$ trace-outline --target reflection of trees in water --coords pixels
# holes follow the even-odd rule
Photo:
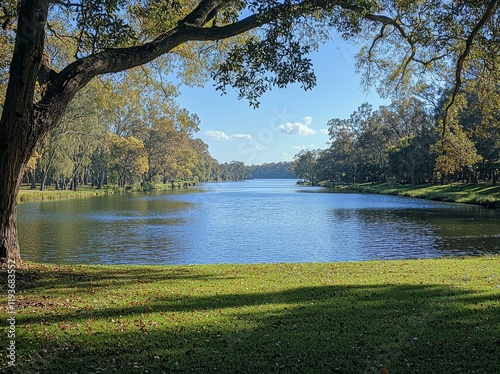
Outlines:
[[[203,186],[206,192],[191,190],[121,196],[109,196],[87,199],[29,204],[19,206],[21,242],[28,260],[40,262],[75,263],[131,263],[150,264],[290,262],[341,261],[401,258],[424,258],[499,251],[500,212],[476,207],[378,195],[315,193],[323,190],[296,186],[294,181],[253,181]],[[295,193],[306,190],[311,193]]]
[[[331,216],[336,224],[340,223],[343,228],[339,237],[334,239],[340,245],[350,246],[355,245],[360,258],[422,258],[440,255],[437,235],[434,231],[432,226],[426,223],[401,214],[401,210],[360,209],[331,210]]]
[[[172,228],[186,223],[183,219],[173,215],[178,211],[189,208],[192,204],[181,201],[168,201],[160,196],[135,197],[107,196],[88,199],[78,199],[44,204],[36,203],[24,220],[19,221],[20,240],[24,247],[28,259],[38,262],[77,263],[129,263],[156,264],[160,262],[174,261],[184,250],[171,232]]]
[[[370,249],[363,245],[360,249],[365,255],[372,255],[376,254],[381,257],[428,257],[438,255],[479,254],[499,251],[500,225],[500,217],[497,212],[475,207],[460,207],[460,209],[448,208],[434,209],[332,209],[330,215],[335,222],[341,222],[343,227],[348,227],[347,232],[340,237],[347,242],[355,229],[355,235],[364,237],[363,242],[370,242]]]

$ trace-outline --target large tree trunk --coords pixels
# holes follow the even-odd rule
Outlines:
[[[2,177],[0,184],[0,262],[8,260],[19,261],[21,260],[17,234],[17,227],[16,223],[17,213],[17,197],[24,169],[23,155],[19,153],[9,154],[7,146],[0,151],[0,174]]]
[[[10,76],[0,123],[0,255],[0,259],[20,261],[20,251],[18,242],[16,221],[17,211],[17,197],[25,168],[35,149],[37,143],[44,134],[43,130],[36,126],[33,101],[36,82],[42,58],[44,39],[44,29],[48,8],[48,1],[39,0],[28,1],[20,1],[19,18],[15,48],[9,72]]]

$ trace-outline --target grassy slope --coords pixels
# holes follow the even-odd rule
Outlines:
[[[495,373],[500,371],[500,256],[479,258],[341,263],[248,265],[228,265],[157,267],[24,265],[16,271],[17,303],[17,366],[13,372],[26,373],[138,373],[186,372],[249,373],[287,372],[304,373]],[[6,300],[4,296],[0,303],[5,312]]]
[[[25,202],[45,200],[67,199],[68,198],[82,197],[97,196],[107,194],[107,190],[105,189],[98,190],[89,186],[83,186],[80,188],[78,188],[76,192],[71,190],[56,190],[53,188],[48,188],[44,191],[36,190],[30,190],[28,186],[23,186],[19,192],[18,199],[19,202]]]
[[[402,185],[391,183],[383,183],[374,185],[368,184],[363,184],[347,188],[362,192],[388,194],[429,199],[434,200],[472,204],[485,206],[493,208],[500,208],[500,185],[493,186],[491,185],[470,185],[460,184],[438,185]]]
[[[31,190],[29,186],[23,185],[20,190],[18,197],[18,202],[25,202],[47,200],[54,200],[85,197],[127,192],[125,189],[114,186],[105,187],[99,190],[89,185],[83,185],[79,186],[76,192],[71,190],[57,190],[53,187],[48,187],[45,191],[35,190]],[[186,183],[190,186],[196,183],[192,181],[186,182],[175,182],[172,188],[172,183],[165,183],[167,184],[159,183],[154,185],[154,188],[158,190],[170,190],[173,188],[183,188],[183,184]],[[135,186],[130,191],[139,191],[141,187]]]

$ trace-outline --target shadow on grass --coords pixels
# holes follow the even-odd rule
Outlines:
[[[221,275],[213,274],[202,274],[189,268],[189,266],[181,267],[132,266],[119,266],[111,267],[95,265],[96,266],[63,265],[61,268],[54,265],[45,266],[41,263],[34,266],[26,264],[17,271],[21,275],[17,277],[16,286],[21,291],[29,291],[44,290],[47,292],[57,284],[57,292],[60,297],[66,294],[72,294],[76,291],[88,289],[90,287],[95,290],[109,287],[111,283],[113,287],[128,286],[132,286],[138,283],[154,283],[160,281],[199,279],[217,279]],[[224,276],[224,280],[233,278]],[[61,291],[61,289],[66,289],[66,291]]]
[[[361,373],[366,372],[417,373],[500,373],[500,327],[498,293],[483,294],[446,285],[429,284],[415,285],[332,285],[285,288],[277,291],[228,292],[223,289],[233,280],[220,276],[197,276],[190,273],[188,268],[177,273],[138,268],[104,274],[100,272],[75,281],[87,286],[89,279],[95,283],[115,278],[114,289],[135,283],[140,275],[154,285],[154,291],[147,291],[146,303],[114,306],[102,302],[89,309],[75,310],[62,309],[37,315],[19,312],[17,323],[18,335],[18,365],[13,372],[26,373],[168,373],[172,372],[263,373],[273,372],[300,373]],[[169,292],[168,286],[160,282],[191,278],[190,287],[215,287],[206,295],[190,295],[189,289],[182,294]],[[62,271],[53,275],[72,282],[75,274]],[[218,290],[220,280],[227,283]]]

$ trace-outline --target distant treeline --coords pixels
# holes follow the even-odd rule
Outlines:
[[[374,111],[369,103],[365,103],[347,119],[336,118],[329,121],[330,148],[322,150],[305,150],[295,156],[292,170],[297,176],[314,184],[327,180],[336,183],[352,184],[356,183],[393,181],[405,184],[440,183],[462,181],[466,183],[478,183],[479,181],[496,184],[500,173],[500,117],[497,102],[492,99],[484,102],[474,93],[462,92],[462,106],[445,127],[443,109],[447,96],[443,95],[434,106],[427,102],[414,98],[395,101]]]
[[[169,184],[175,181],[191,181],[195,182],[245,179],[247,175],[243,162],[220,163],[212,157],[205,142],[193,136],[199,129],[200,120],[196,114],[191,114],[172,100],[168,101],[156,91],[144,92],[141,82],[135,82],[138,87],[134,87],[134,80],[114,81],[108,78],[105,86],[98,81],[90,84],[74,99],[60,122],[39,145],[25,169],[24,181],[34,189],[45,190],[48,185],[52,188],[76,190],[79,185],[89,185],[97,189],[108,186],[130,189],[150,189],[162,184]]]
[[[246,170],[248,178],[294,178],[296,177],[292,170],[292,162],[280,162],[276,163],[272,162],[270,163],[265,163],[261,165],[254,165],[246,166]]]

